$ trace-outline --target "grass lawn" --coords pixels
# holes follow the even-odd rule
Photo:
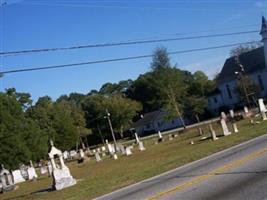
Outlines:
[[[159,174],[190,162],[204,157],[242,142],[267,133],[267,121],[253,126],[249,124],[249,120],[247,119],[238,122],[239,133],[235,133],[226,137],[220,137],[220,139],[215,141],[207,140],[199,141],[202,136],[198,136],[196,128],[189,130],[170,141],[166,138],[166,142],[155,145],[152,139],[143,141],[146,148],[142,153],[135,148],[132,156],[120,156],[117,161],[107,158],[97,164],[94,159],[81,164],[74,162],[68,164],[72,174],[79,182],[74,186],[60,191],[38,194],[34,194],[34,192],[51,187],[52,179],[46,176],[40,176],[36,182],[27,182],[19,184],[16,190],[8,193],[0,194],[0,199],[11,200],[50,200],[54,199],[73,200],[84,200],[93,198],[142,180]],[[215,130],[217,135],[221,135],[222,131],[218,124],[212,124]],[[206,136],[210,136],[206,124],[203,128]],[[194,145],[189,144],[193,139]],[[233,132],[230,124],[228,126],[232,132]]]

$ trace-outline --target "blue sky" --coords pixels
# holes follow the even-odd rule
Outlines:
[[[248,0],[193,0],[189,1],[181,0],[172,1],[166,0],[139,0],[134,1],[124,0],[90,0],[60,0],[0,0],[1,4],[8,2],[0,7],[0,34],[1,52],[19,50],[69,46],[131,40],[143,38],[165,38],[181,36],[187,36],[256,30],[260,30],[261,15],[266,14],[267,0],[256,1]],[[55,99],[61,95],[73,92],[87,93],[93,89],[99,89],[105,82],[116,82],[127,79],[135,79],[141,74],[149,70],[151,58],[145,59],[99,64],[71,68],[18,73],[6,75],[0,79],[1,83],[0,91],[10,87],[15,87],[18,91],[31,93],[33,99],[37,100],[40,96],[48,95]],[[15,69],[81,62],[131,56],[149,54],[158,46],[165,46],[170,51],[174,51],[243,42],[262,39],[258,33],[252,34],[214,38],[136,45],[52,52],[1,57],[0,71]],[[212,77],[221,69],[225,60],[229,55],[229,48],[175,55],[170,56],[173,64],[177,63],[180,68],[191,71],[202,70]]]

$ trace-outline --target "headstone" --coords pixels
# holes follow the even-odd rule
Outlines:
[[[247,115],[249,112],[248,108],[245,106],[244,109],[245,114]]]
[[[190,144],[193,145],[194,143],[194,141],[190,141]]]
[[[49,176],[53,176],[52,175],[53,170],[52,165],[50,161],[47,163],[47,167],[49,175]]]
[[[264,121],[267,120],[266,113],[267,112],[263,99],[258,99],[259,106],[260,112],[262,116],[262,118]]]
[[[115,153],[114,149],[113,149],[111,144],[108,143],[108,140],[106,140],[106,143],[109,154],[111,155]]]
[[[118,153],[119,152],[124,155],[125,153],[126,155],[125,147],[120,143],[118,143],[117,145],[118,149]]]
[[[85,155],[83,149],[79,149],[79,154],[80,158],[84,158]]]
[[[64,160],[70,159],[69,158],[69,152],[68,151],[64,151],[63,154],[63,156]]]
[[[213,129],[212,124],[209,124],[209,127],[211,135],[213,141],[218,140],[218,139],[214,130]]]
[[[117,154],[114,153],[112,156],[114,160],[117,160],[118,158]]]
[[[72,160],[77,154],[78,153],[74,150],[71,150],[69,153],[69,154]]]
[[[233,120],[235,116],[234,111],[234,110],[230,110],[229,112],[230,114],[230,116]]]
[[[225,113],[223,112],[221,112],[221,118],[225,120],[226,122],[227,118],[227,117]]]
[[[239,131],[237,127],[236,123],[231,124],[233,125],[233,127],[234,133],[238,133]]]
[[[47,170],[47,166],[41,166],[40,168],[40,172],[42,175],[47,173],[48,169]]]
[[[223,129],[223,135],[226,136],[231,134],[231,132],[229,132],[227,125],[224,119],[222,118],[220,121],[222,129]]]
[[[101,149],[99,148],[98,148],[95,150],[99,153],[101,153]]]
[[[101,147],[102,152],[105,151],[106,151],[106,147],[104,146]]]
[[[25,181],[25,180],[22,175],[20,170],[15,170],[13,171],[12,172],[12,173],[14,184],[20,183]]]
[[[19,166],[21,174],[24,179],[27,180],[29,179],[28,171],[27,170],[28,168],[29,167],[23,164],[21,166],[20,164],[20,168]]]
[[[15,185],[13,181],[11,173],[6,169],[5,169],[3,165],[2,166],[2,170],[0,172],[0,192],[5,192],[13,190],[15,187]]]
[[[162,139],[162,135],[160,131],[158,131],[158,135],[159,139]]]
[[[144,151],[145,149],[145,148],[142,141],[139,141],[138,146],[139,144],[139,149],[140,151]]]
[[[37,178],[38,176],[37,175],[34,167],[29,167],[27,170],[29,178],[29,180],[33,180]]]
[[[138,144],[140,141],[137,133],[135,131],[134,135],[135,134],[136,143]]]
[[[134,147],[133,146],[129,146],[127,147],[126,148],[126,154],[127,156],[132,155],[132,151],[130,150]]]
[[[96,151],[95,156],[97,162],[103,161],[102,160],[98,152],[97,153]]]
[[[52,141],[50,141],[51,143],[51,150],[48,155],[49,155],[50,161],[52,165],[53,173],[52,171],[53,182],[53,186],[56,190],[60,190],[65,188],[68,187],[72,186],[76,184],[76,180],[71,176],[69,168],[65,165],[62,153],[59,149],[55,148]],[[57,167],[55,160],[54,161],[55,156],[58,156],[60,164],[60,165],[61,166]]]

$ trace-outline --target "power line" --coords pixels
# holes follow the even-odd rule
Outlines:
[[[143,55],[127,57],[110,59],[100,60],[84,62],[68,64],[58,65],[49,66],[34,68],[27,68],[19,69],[4,71],[0,72],[0,74],[16,73],[23,72],[32,71],[36,71],[43,70],[60,68],[73,67],[78,66],[95,64],[104,63],[121,61],[128,60],[132,60],[146,58],[152,57],[153,55],[149,54],[151,55]],[[258,41],[250,41],[252,42],[247,42],[230,44],[217,46],[202,48],[200,48],[185,50],[178,51],[168,52],[168,55],[178,54],[194,52],[198,51],[202,51],[214,49],[218,49],[223,48],[236,46],[245,44],[249,44],[257,42],[260,42]]]
[[[54,51],[71,50],[87,48],[91,48],[110,47],[116,46],[131,45],[144,44],[151,43],[166,42],[184,40],[198,39],[205,38],[210,38],[227,36],[238,35],[256,33],[259,31],[253,30],[251,31],[233,32],[229,33],[217,34],[204,35],[194,36],[183,37],[169,38],[162,39],[146,40],[132,41],[120,42],[93,44],[84,45],[67,47],[50,48],[38,49],[24,50],[16,51],[0,52],[0,56],[14,55],[18,55],[30,53],[47,52]]]

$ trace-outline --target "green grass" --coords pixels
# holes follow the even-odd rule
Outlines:
[[[78,181],[76,185],[63,190],[40,194],[32,194],[35,192],[50,187],[52,183],[52,179],[46,176],[42,176],[35,182],[27,182],[19,184],[17,190],[0,195],[0,199],[11,200],[50,200],[54,199],[75,200],[81,200],[90,199],[142,180],[159,174],[190,162],[204,157],[224,149],[264,134],[267,132],[267,122],[263,122],[254,126],[250,125],[248,120],[243,120],[237,123],[240,132],[226,137],[221,137],[216,141],[207,140],[199,141],[202,136],[198,136],[196,128],[189,130],[170,141],[168,141],[154,145],[153,139],[143,141],[147,151],[139,152],[136,147],[132,156],[120,156],[117,161],[107,158],[97,164],[94,159],[78,165],[76,162],[68,163],[72,174]],[[213,125],[218,136],[222,132],[218,124]],[[209,136],[208,130],[206,124],[203,127],[206,136]],[[189,144],[193,139],[194,145]],[[232,127],[229,123],[228,127]]]

